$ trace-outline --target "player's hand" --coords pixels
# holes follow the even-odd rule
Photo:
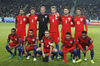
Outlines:
[[[27,49],[31,46],[29,45],[28,45]]]
[[[9,45],[9,50],[12,50],[14,48],[10,46]]]
[[[30,13],[29,13],[25,16],[28,17],[30,16]]]
[[[25,52],[25,55],[28,56],[27,52]]]
[[[85,50],[81,51],[83,52],[83,54],[87,52]]]
[[[51,57],[49,55],[49,62],[51,62]]]
[[[43,54],[43,58],[45,58],[45,54]]]

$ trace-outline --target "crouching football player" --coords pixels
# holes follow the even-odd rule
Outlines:
[[[94,47],[93,42],[89,36],[87,36],[87,32],[86,31],[82,31],[82,35],[78,37],[78,41],[77,54],[79,58],[80,59],[75,62],[81,62],[82,60],[80,54],[80,48],[82,51],[84,55],[89,49],[91,51],[90,56],[91,54],[91,63],[94,63],[93,59],[94,53]],[[82,48],[86,47],[87,46],[89,47],[85,50]],[[84,57],[85,59],[87,58],[85,57]]]
[[[64,62],[67,62],[66,55],[66,53],[70,52],[70,53],[74,54],[73,61],[74,64],[75,62],[75,56],[77,56],[77,50],[74,48],[76,48],[75,39],[71,37],[71,36],[70,32],[67,32],[66,34],[66,38],[62,41],[63,45],[61,51],[59,51],[59,55],[60,53],[61,57],[64,57]]]
[[[43,57],[44,59],[46,57],[45,53],[50,53],[49,57],[49,61],[51,61],[51,56],[52,58],[52,61],[54,61],[54,56],[58,53],[56,47],[55,49],[52,45],[53,43],[53,39],[49,36],[50,34],[51,33],[47,30],[45,31],[45,35],[46,36],[42,37],[41,43],[41,47],[36,49],[37,53],[41,54]],[[51,55],[51,53],[53,53],[52,57]]]
[[[24,48],[25,56],[26,54],[28,60],[30,57],[30,53],[29,52],[30,50],[34,50],[34,57],[33,61],[36,61],[36,51],[38,43],[37,45],[37,39],[35,35],[33,35],[33,30],[31,28],[29,31],[29,34],[26,38],[23,46]],[[26,42],[28,42],[28,46],[24,46],[26,45]]]
[[[22,59],[21,54],[21,46],[20,48],[21,41],[20,37],[17,33],[16,35],[16,29],[14,28],[11,29],[11,34],[9,34],[7,42],[6,49],[11,55],[10,59],[13,58],[14,55],[11,50],[18,47],[19,54],[17,55],[19,55],[19,59]],[[11,44],[10,42],[9,44],[10,40],[12,40]]]

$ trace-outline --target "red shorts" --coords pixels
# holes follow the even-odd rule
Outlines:
[[[33,28],[33,33],[36,37],[37,35],[37,30],[36,29],[34,30]],[[31,29],[28,29],[27,36],[29,35],[29,30]]]
[[[17,45],[18,44],[16,44],[12,42],[13,43],[9,43],[9,46],[13,47]]]
[[[64,32],[62,32],[61,37],[61,43],[66,37],[66,33]],[[72,38],[72,33],[71,36]]]
[[[75,33],[74,37],[77,45],[78,42],[78,38],[81,34],[82,33],[75,32]]]
[[[34,50],[34,46],[30,46],[28,49],[28,51]],[[26,48],[28,47],[27,45]]]
[[[22,31],[16,31],[17,34],[21,37],[21,41],[24,41],[26,36],[26,31],[24,30]]]
[[[59,41],[59,32],[50,32],[50,36],[54,41],[56,43],[60,42]]]
[[[44,53],[49,53],[50,51],[50,49],[48,48],[44,48]],[[54,49],[54,47],[51,48]]]

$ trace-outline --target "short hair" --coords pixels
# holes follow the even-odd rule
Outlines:
[[[75,10],[79,10],[81,11],[83,10],[79,7]]]
[[[87,32],[86,31],[82,31],[82,34],[87,34]]]
[[[51,6],[51,9],[54,8],[57,10],[56,6]]]
[[[70,8],[66,7],[63,9],[67,9],[70,10],[68,9]]]
[[[30,10],[36,10],[35,7],[31,7]]]
[[[32,29],[28,30],[33,32],[33,30]]]
[[[71,35],[71,33],[69,32],[67,32],[66,35]]]
[[[25,11],[25,9],[23,8],[21,8],[19,9]]]
[[[43,7],[46,11],[46,7],[45,6],[41,6],[42,9]]]
[[[50,31],[49,30],[45,30],[45,32],[49,32],[50,34]]]
[[[10,29],[13,30],[16,32],[16,29],[14,28]]]

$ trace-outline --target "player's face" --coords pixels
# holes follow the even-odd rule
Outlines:
[[[11,34],[14,35],[15,35],[16,31],[15,30],[11,30]]]
[[[51,13],[54,14],[56,13],[56,9],[55,8],[51,8]]]
[[[69,12],[69,10],[68,9],[64,9],[64,13],[66,16]]]
[[[70,35],[66,34],[66,39],[69,40],[70,39]]]
[[[46,38],[49,37],[50,33],[47,31],[45,31],[45,36]]]
[[[81,10],[76,10],[76,14],[78,15],[81,15]]]
[[[44,14],[46,10],[44,9],[46,8],[41,8],[41,10],[40,10],[42,14]]]
[[[20,15],[23,15],[24,13],[24,11],[22,10],[20,10]]]
[[[33,35],[33,31],[29,31],[29,36],[32,37]]]
[[[33,8],[30,12],[31,14],[35,14],[35,10]]]
[[[87,35],[84,33],[82,35],[83,40],[84,39],[85,39]]]

